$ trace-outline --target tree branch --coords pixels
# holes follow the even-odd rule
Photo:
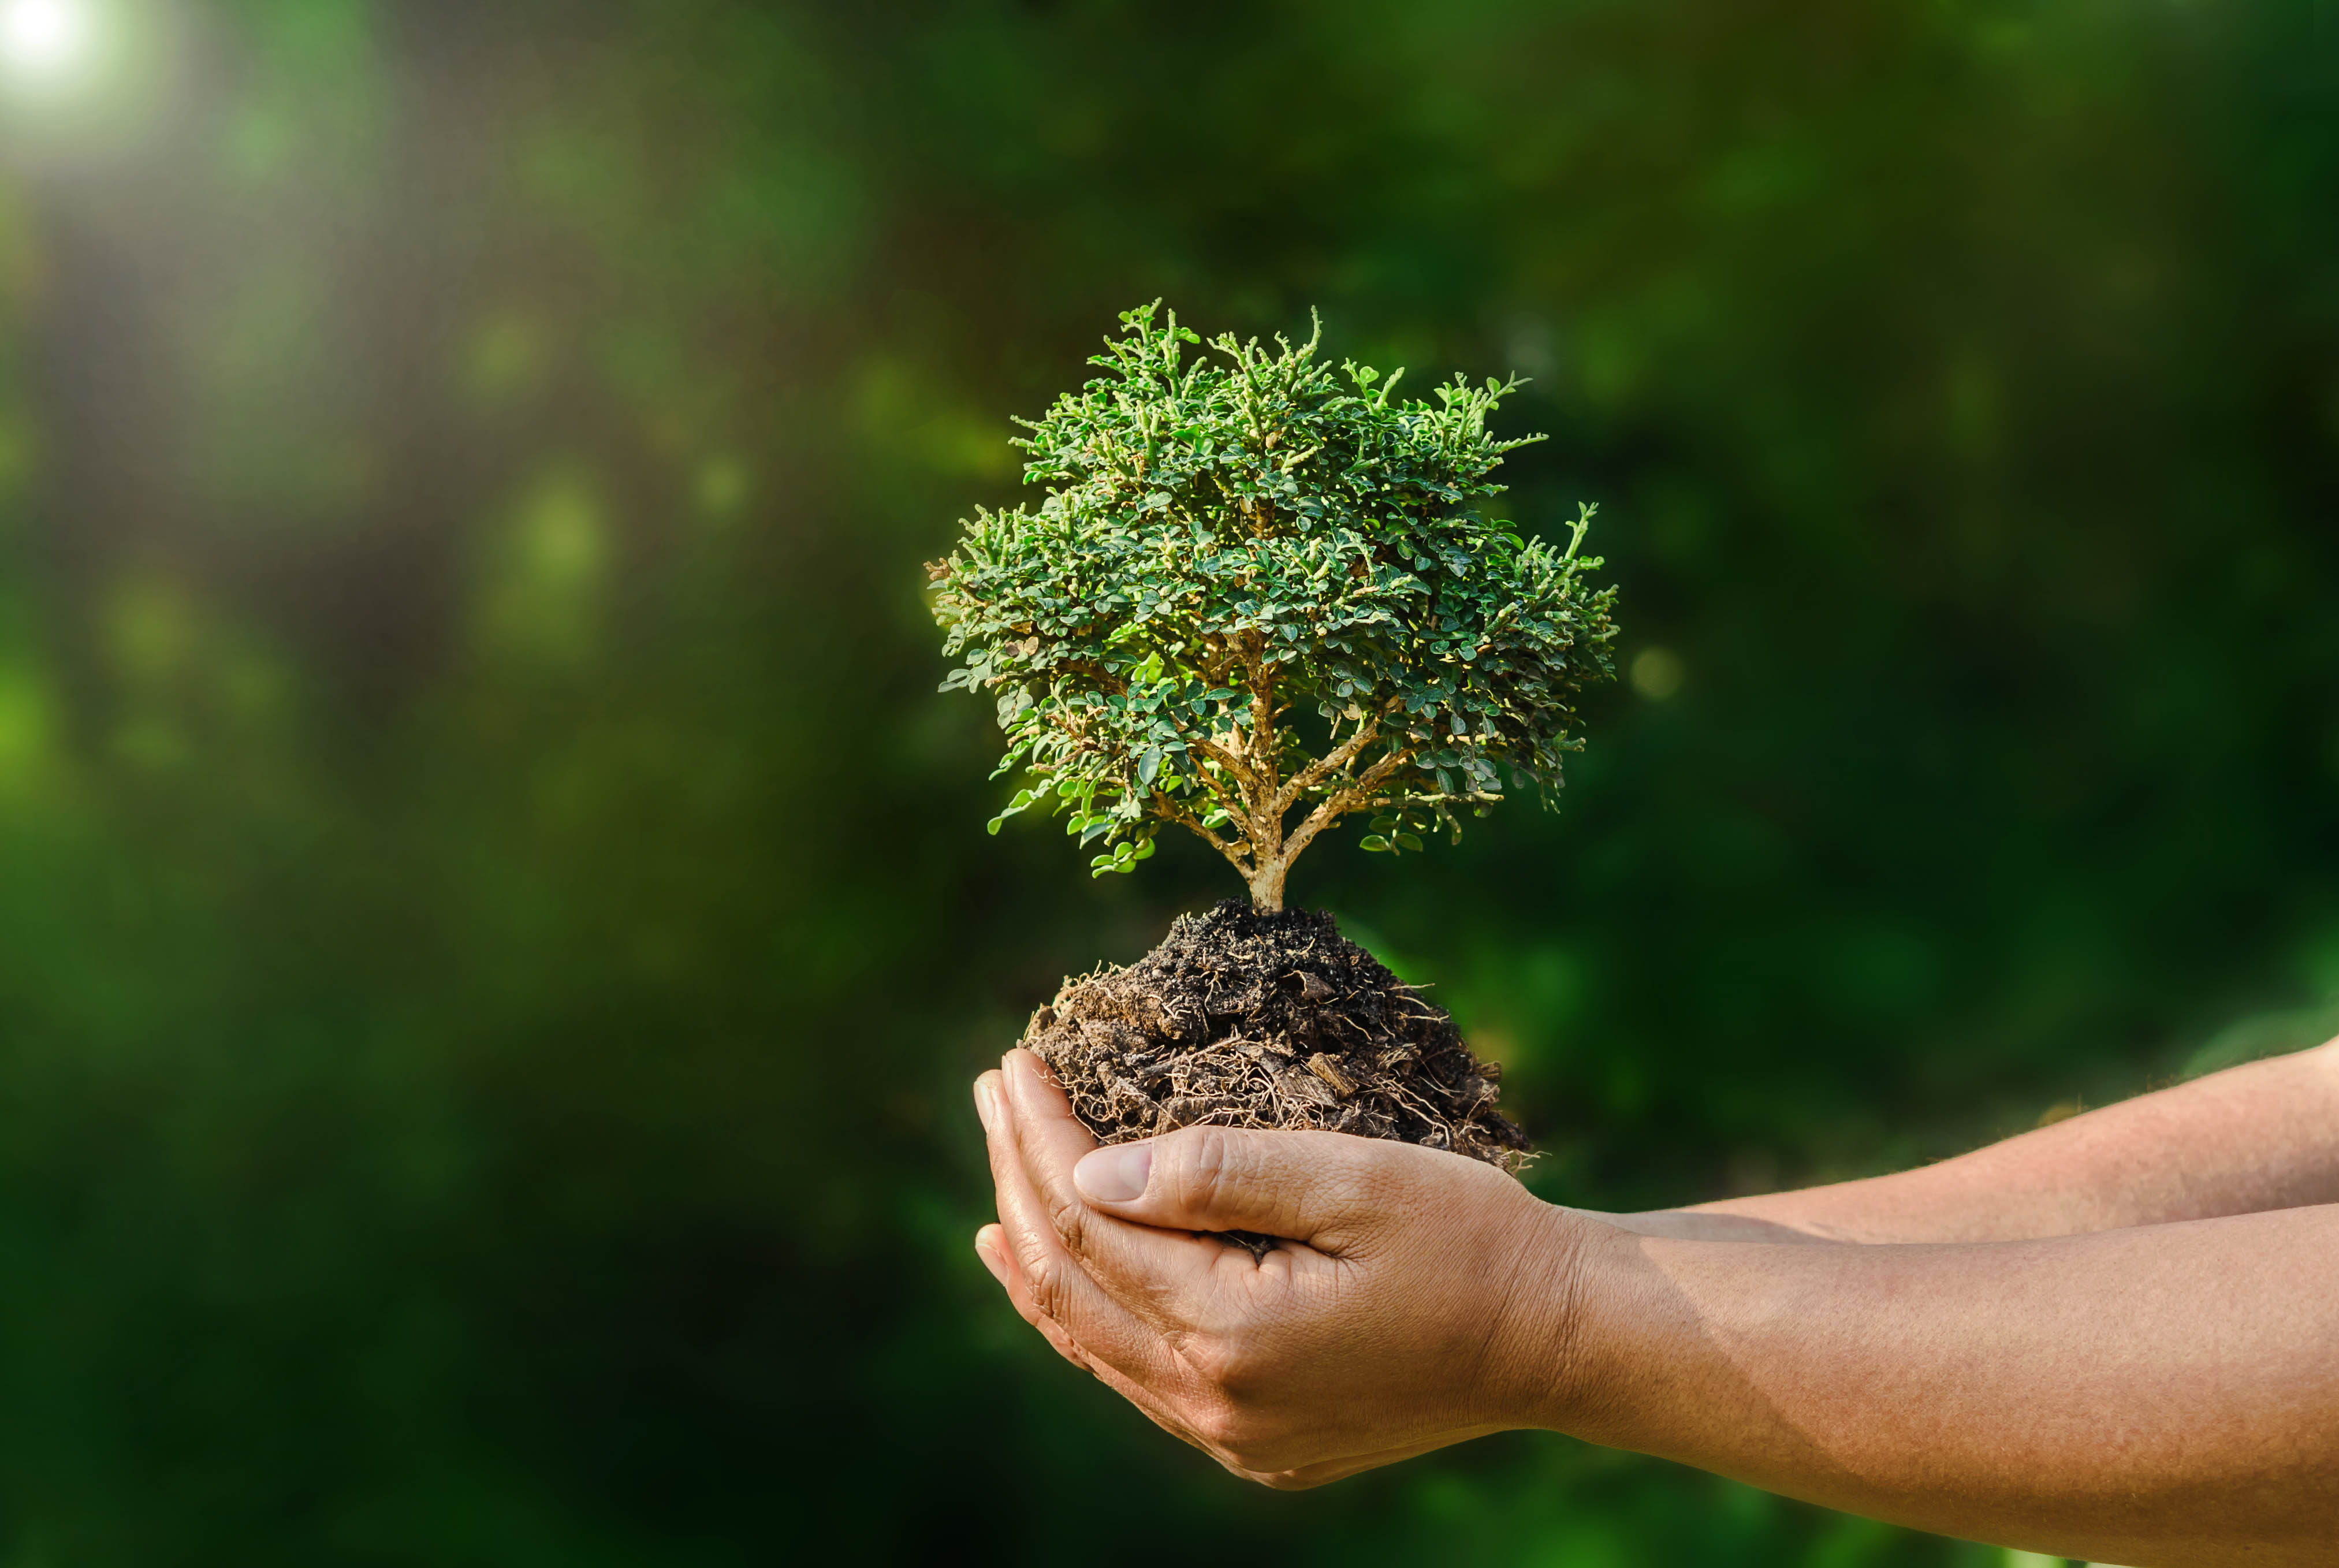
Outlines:
[[[1174,713],[1168,715],[1170,724],[1192,751],[1232,774],[1243,789],[1242,794],[1234,794],[1208,772],[1196,768],[1192,774],[1209,791],[1232,819],[1248,825],[1250,814],[1248,801],[1249,774],[1248,769],[1228,751],[1209,739],[1191,734]]]
[[[1151,803],[1153,811],[1164,819],[1186,827],[1217,849],[1248,882],[1255,873],[1255,869],[1238,846],[1214,833],[1187,809],[1157,794]]]
[[[1275,798],[1273,808],[1278,816],[1304,796],[1305,792],[1327,777],[1347,767],[1378,735],[1381,721],[1400,705],[1399,699],[1392,698],[1377,713],[1361,720],[1357,731],[1347,741],[1293,776]]]
[[[1264,804],[1275,786],[1274,765],[1275,712],[1271,683],[1263,656],[1264,638],[1255,628],[1245,632],[1238,651],[1251,691],[1251,732],[1249,739],[1252,766]]]
[[[1207,737],[1191,735],[1174,718],[1170,721],[1189,747],[1209,761],[1227,770],[1247,789],[1254,786],[1257,780],[1248,766],[1234,754]]]
[[[1367,770],[1355,785],[1327,798],[1308,815],[1285,843],[1282,857],[1286,869],[1319,833],[1347,814],[1374,804],[1379,784],[1414,755],[1410,750],[1399,749],[1387,753]]]

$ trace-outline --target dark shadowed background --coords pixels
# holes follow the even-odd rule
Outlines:
[[[1008,1310],[968,1246],[990,1203],[966,1088],[1064,972],[1142,952],[1173,913],[1239,891],[1224,867],[1183,845],[1103,883],[1044,822],[985,837],[997,737],[982,704],[945,695],[920,571],[970,508],[1016,493],[1010,423],[1072,383],[1117,310],[1161,294],[1202,329],[1290,330],[1320,307],[1331,348],[1432,376],[1521,370],[1512,516],[1540,529],[1597,500],[1633,677],[1601,694],[1559,814],[1515,802],[1455,847],[1396,864],[1327,843],[1292,883],[1459,1015],[1544,1148],[1538,1190],[1601,1208],[1650,1206],[1900,1167],[2203,1069],[2339,1031],[2339,15],[2330,0],[1350,0],[762,5],[696,0],[0,0],[0,1560],[14,1568],[173,1564],[742,1564],[804,1560],[1988,1566],[2001,1558],[1551,1436],[1514,1435],[1298,1497],[1244,1489],[1056,1359]]]

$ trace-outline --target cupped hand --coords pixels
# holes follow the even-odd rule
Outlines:
[[[1063,1355],[1116,1388],[1156,1422],[1246,1476],[1283,1489],[1314,1485],[1492,1431],[1541,1424],[1568,1379],[1570,1302],[1586,1220],[1540,1202],[1499,1169],[1448,1152],[1336,1133],[1197,1128],[1100,1150],[1037,1058],[1018,1049],[974,1086],[997,1188],[1000,1223],[978,1233],[976,1249],[1019,1310]],[[1287,1239],[1260,1257],[1209,1232],[1253,1231]]]

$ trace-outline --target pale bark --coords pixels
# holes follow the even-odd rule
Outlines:
[[[1266,912],[1279,912],[1283,907],[1283,888],[1288,867],[1288,862],[1277,861],[1268,863],[1251,879],[1249,886],[1251,899],[1255,908]]]

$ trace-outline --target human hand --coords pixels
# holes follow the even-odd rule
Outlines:
[[[977,1251],[1019,1309],[1062,1355],[1117,1389],[1159,1424],[1245,1476],[1278,1488],[1304,1488],[1495,1430],[1535,1425],[1564,1393],[1576,1257],[1591,1222],[1541,1202],[1495,1168],[1444,1151],[1335,1133],[1194,1128],[1100,1151],[1037,1057],[1019,1049],[976,1082],[1002,1219],[977,1234]],[[1261,1258],[1200,1231],[1245,1230],[1289,1238]]]
[[[2016,1241],[1904,1246],[1783,1245],[1633,1232],[1536,1201],[1500,1172],[1450,1154],[1336,1134],[1193,1129],[1099,1151],[1036,1059],[1018,1050],[978,1082],[1002,1221],[978,1235],[977,1247],[1022,1313],[1064,1354],[1239,1474],[1277,1487],[1307,1487],[1505,1426],[1544,1426],[1700,1467],[1807,1501],[1962,1538],[2101,1561],[2177,1564],[2327,1563],[2339,1532],[2339,1380],[2329,1349],[2339,1338],[2329,1259],[2339,1255],[2339,1203]],[[1243,1229],[1294,1238],[1260,1259],[1195,1230]]]

